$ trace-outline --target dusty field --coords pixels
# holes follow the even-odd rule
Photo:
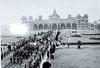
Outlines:
[[[82,49],[77,49],[77,47],[76,46],[72,46],[69,48],[66,47],[60,48],[59,47],[56,51],[55,55],[55,59],[53,60],[51,60],[52,66],[51,68],[100,68],[100,46],[82,46]]]

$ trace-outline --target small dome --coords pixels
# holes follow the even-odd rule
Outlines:
[[[23,20],[27,20],[26,16],[22,16],[21,20],[22,19]]]
[[[88,14],[84,14],[84,16],[82,17],[88,18]]]
[[[29,20],[33,20],[33,17],[31,16],[29,16]]]
[[[72,15],[70,14],[69,13],[68,18],[72,18]]]
[[[81,18],[81,15],[79,14],[78,13],[77,18]]]

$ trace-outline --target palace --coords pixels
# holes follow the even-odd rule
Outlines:
[[[89,33],[95,31],[95,25],[90,23],[89,22],[87,13],[86,15],[85,13],[82,17],[79,13],[76,17],[72,17],[69,13],[68,18],[63,18],[63,20],[60,16],[60,15],[57,14],[56,10],[54,10],[52,14],[52,15],[49,16],[49,19],[45,20],[44,21],[42,16],[38,16],[38,19],[33,20],[32,16],[29,16],[27,19],[24,15],[21,20],[23,21],[21,22],[27,24],[30,28],[30,32],[34,31],[32,30],[37,31],[50,31],[48,30],[59,31],[57,30],[61,31],[64,31],[68,33]]]

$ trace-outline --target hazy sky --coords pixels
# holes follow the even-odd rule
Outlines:
[[[19,20],[21,20],[19,19],[23,16],[33,16],[34,20],[38,15],[42,15],[44,19],[48,18],[49,15],[53,13],[51,12],[55,9],[56,9],[58,14],[63,18],[65,18],[69,15],[67,14],[71,14],[72,16],[76,16],[78,14],[84,15],[82,14],[87,13],[89,16],[89,20],[91,21],[100,19],[100,0],[1,0],[0,4],[1,8],[0,6],[1,9],[0,14],[1,12],[0,16],[0,20],[1,18],[0,23],[3,25],[7,25],[13,22],[15,22]]]

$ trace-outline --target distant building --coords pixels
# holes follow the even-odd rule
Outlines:
[[[96,29],[95,28],[94,24],[89,23],[88,19],[88,15],[86,14],[83,15],[85,16],[81,16],[79,13],[76,17],[71,17],[73,16],[69,14],[68,17],[69,18],[65,18],[63,19],[59,17],[61,16],[57,14],[56,10],[54,10],[52,14],[53,15],[50,15],[48,20],[43,20],[43,17],[42,16],[38,16],[38,19],[33,20],[32,16],[31,16],[28,18],[27,19],[24,15],[22,18],[22,22],[28,24],[30,28],[31,31],[34,31],[32,30],[37,31],[46,31],[50,30],[57,31],[59,30],[60,31],[64,30],[65,31],[68,33],[68,32],[73,33],[89,33],[92,29],[92,31]]]

